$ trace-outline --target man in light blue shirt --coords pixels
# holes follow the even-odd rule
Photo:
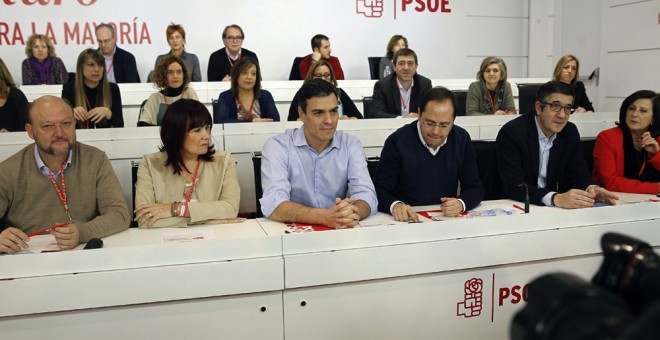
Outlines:
[[[338,102],[333,85],[321,79],[317,79],[305,83],[299,91],[299,115],[304,124],[301,128],[288,130],[284,133],[271,138],[266,142],[262,151],[261,177],[264,193],[260,201],[264,216],[276,221],[321,224],[334,228],[345,228],[355,226],[359,220],[366,218],[377,211],[377,200],[374,187],[369,175],[362,145],[357,138],[336,130],[338,121]]]

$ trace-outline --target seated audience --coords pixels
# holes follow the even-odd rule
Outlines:
[[[181,58],[171,55],[163,58],[155,70],[153,77],[153,81],[156,87],[160,89],[149,97],[144,105],[144,110],[140,113],[138,126],[160,125],[167,107],[176,101],[182,98],[199,100],[195,90],[189,87],[190,79],[189,69]]]
[[[27,108],[28,102],[26,96],[21,90],[17,88],[12,76],[1,57],[0,60],[0,132],[24,131],[27,118]]]
[[[338,120],[338,103],[334,86],[328,82],[320,79],[316,79],[304,83],[299,92],[299,112],[303,123],[302,127],[288,130],[267,140],[263,148],[261,168],[263,196],[260,200],[263,216],[275,221],[320,224],[333,228],[346,228],[355,226],[358,222],[376,212],[378,205],[373,185],[368,173],[366,160],[362,146],[358,139],[341,131],[336,131]]]
[[[336,87],[337,96],[339,99],[338,106],[340,119],[359,119],[363,118],[362,115],[352,100],[344,90],[337,87],[337,81],[330,65],[326,60],[320,60],[313,64],[305,78],[305,81],[309,81],[313,79],[322,79],[332,83]],[[298,108],[299,104],[298,99],[298,91],[291,102],[289,110],[288,121],[295,121],[301,119],[298,112]]]
[[[62,89],[62,98],[66,100],[72,105],[77,128],[79,129],[124,127],[121,94],[119,88],[115,83],[108,82],[105,65],[105,59],[99,51],[92,49],[85,49],[78,57],[76,69],[76,76],[74,80],[65,84]]]
[[[374,179],[374,185],[378,195],[379,211],[392,214],[396,221],[418,221],[418,215],[412,210],[413,206],[441,204],[442,213],[448,217],[455,217],[478,206],[484,196],[477,166],[475,152],[468,132],[459,126],[454,125],[456,98],[453,92],[443,87],[437,87],[425,92],[422,98],[420,119],[398,129],[386,139]]]
[[[198,58],[195,54],[189,53],[185,51],[186,35],[185,31],[182,25],[175,24],[171,23],[166,30],[166,38],[171,49],[168,53],[158,56],[156,60],[154,70],[157,68],[160,62],[164,57],[173,55],[182,59],[189,68],[191,76],[191,81],[196,82],[202,81],[200,65]]]
[[[516,113],[511,86],[507,79],[507,68],[505,63],[502,59],[494,57],[486,57],[482,62],[479,70],[477,73],[477,81],[470,84],[468,91],[466,102],[466,114],[469,116],[484,115],[504,115]]]
[[[253,59],[258,63],[258,59],[256,54],[248,49],[242,48],[242,44],[245,38],[242,28],[235,24],[233,24],[225,27],[222,34],[223,42],[225,47],[214,52],[210,55],[207,74],[208,81],[231,81],[230,72],[235,63],[245,57],[249,57]]]
[[[621,192],[656,194],[660,193],[660,95],[648,90],[640,90],[627,97],[621,105],[618,126],[603,131],[598,135],[593,152],[594,160],[594,168],[593,175],[596,181],[609,190]]]
[[[218,99],[217,108],[214,118],[214,123],[245,122],[271,122],[280,120],[279,114],[272,96],[270,92],[261,88],[261,75],[260,68],[257,61],[251,58],[243,58],[235,64],[231,71],[231,86],[230,90],[225,91],[220,94]]]
[[[401,35],[393,35],[387,45],[386,50],[386,55],[380,59],[379,66],[379,79],[383,79],[394,72],[394,68],[393,57],[395,52],[402,48],[409,48],[407,39]]]
[[[27,39],[25,51],[27,58],[22,63],[22,79],[23,85],[60,84],[66,83],[68,79],[68,74],[65,66],[62,60],[56,56],[54,46],[51,39],[47,36],[42,34],[33,34]]]
[[[580,208],[591,207],[597,202],[616,204],[617,196],[603,188],[598,186],[588,172],[587,166],[582,154],[579,134],[576,126],[568,121],[573,104],[573,89],[565,83],[550,81],[539,88],[535,105],[535,112],[528,112],[506,123],[500,130],[496,139],[496,156],[499,173],[507,198],[519,201],[525,201],[525,191],[529,193],[530,203],[538,205],[555,206],[562,208]]]
[[[140,83],[140,78],[137,70],[136,59],[131,53],[118,47],[116,43],[115,29],[111,24],[101,23],[95,27],[95,32],[100,51],[103,55],[105,59],[106,69],[106,74],[109,82],[114,83]]]
[[[312,64],[322,59],[326,60],[331,66],[335,75],[337,80],[344,80],[344,74],[339,60],[337,57],[331,56],[331,51],[329,38],[322,34],[316,34],[311,40],[311,45],[313,53],[308,55],[301,60],[299,66],[299,70],[301,77],[306,76]]]
[[[395,73],[391,74],[375,83],[373,94],[373,102],[369,111],[365,113],[365,118],[418,118],[422,94],[427,90],[432,88],[431,80],[416,73],[418,65],[418,59],[416,54],[413,50],[406,48],[402,48],[394,54]]]
[[[558,62],[553,73],[553,80],[562,82],[568,84],[573,88],[574,94],[574,101],[572,105],[574,112],[593,112],[594,108],[587,95],[584,83],[578,80],[579,76],[579,60],[574,56],[569,54],[562,57]]]
[[[215,150],[211,138],[212,121],[210,113],[201,102],[190,99],[182,99],[169,106],[162,122],[160,133],[162,144],[160,151],[143,156],[139,166],[135,200],[137,221],[140,228],[161,227],[179,227],[221,219],[236,218],[238,213],[240,194],[235,161],[229,152]]]
[[[43,96],[32,103],[29,110],[29,120],[26,126],[27,134],[36,142],[25,147],[17,153],[0,163],[0,214],[3,218],[3,230],[0,234],[0,252],[13,253],[29,247],[30,235],[45,233],[49,227],[60,249],[71,249],[94,238],[104,237],[128,229],[130,222],[130,214],[117,177],[106,154],[97,148],[77,142],[74,116],[71,108],[62,98]]]

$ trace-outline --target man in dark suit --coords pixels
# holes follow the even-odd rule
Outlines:
[[[579,134],[576,126],[568,121],[571,113],[574,95],[571,86],[560,82],[548,82],[539,88],[534,111],[526,113],[507,123],[500,129],[496,141],[496,154],[499,173],[507,198],[521,201],[525,200],[525,185],[529,193],[530,202],[537,205],[555,206],[563,208],[579,208],[590,207],[597,202],[616,204],[617,196],[601,187],[597,186],[588,171],[582,153]]]
[[[235,63],[242,58],[249,57],[254,59],[258,63],[257,55],[251,51],[242,47],[245,36],[241,27],[235,24],[233,24],[224,28],[222,35],[224,47],[212,53],[209,59],[207,74],[208,81],[231,81],[230,72]]]
[[[99,51],[101,51],[105,59],[107,76],[110,82],[119,83],[140,83],[140,78],[137,70],[136,59],[132,54],[116,46],[116,37],[114,27],[106,23],[102,23],[95,27],[96,36],[99,47]]]
[[[422,94],[432,88],[431,80],[416,73],[418,62],[417,54],[413,50],[406,48],[402,48],[395,53],[393,60],[395,73],[391,74],[375,83],[373,94],[373,102],[368,112],[365,112],[365,118],[419,118],[419,106],[421,102]]]

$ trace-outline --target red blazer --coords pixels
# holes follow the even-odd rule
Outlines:
[[[336,79],[339,80],[345,80],[342,68],[338,58],[331,55],[327,61],[331,66]],[[302,80],[304,80],[311,66],[312,62],[312,54],[309,54],[300,61],[299,67],[300,75]]]
[[[658,194],[659,190],[659,183],[651,182],[642,182],[637,179],[629,179],[624,177],[624,164],[623,131],[618,127],[614,127],[603,131],[598,135],[593,152],[594,164],[593,176],[597,183],[612,191],[623,192],[651,194]],[[651,166],[660,172],[660,151],[651,158],[647,160],[646,166]],[[660,143],[660,136],[655,139]]]

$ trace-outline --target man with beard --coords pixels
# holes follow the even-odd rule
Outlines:
[[[29,247],[29,238],[49,228],[60,249],[71,249],[96,237],[104,237],[128,228],[131,217],[118,180],[105,153],[93,147],[76,142],[75,120],[72,109],[63,99],[52,96],[44,96],[33,102],[29,110],[28,122],[25,126],[27,133],[35,142],[0,163],[0,210],[2,229],[0,236],[0,253],[13,253]]]

